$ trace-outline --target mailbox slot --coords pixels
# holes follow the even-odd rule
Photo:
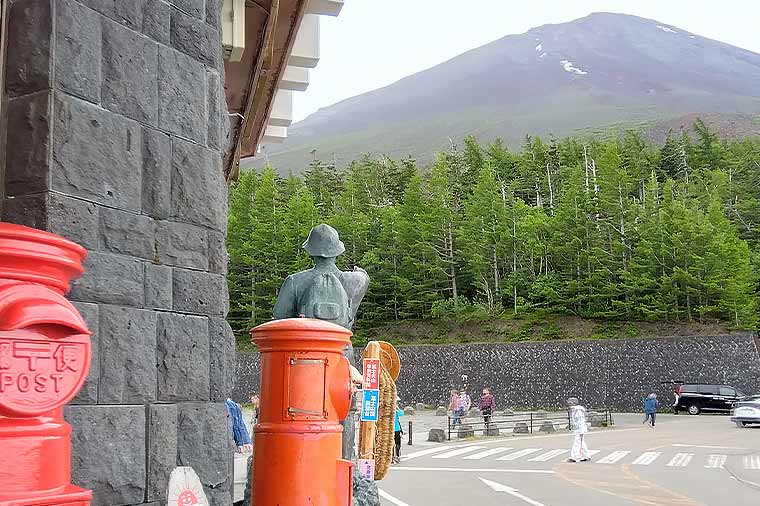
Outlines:
[[[283,420],[322,420],[327,419],[327,413],[325,408],[326,384],[326,372],[328,360],[324,358],[295,355],[288,357],[286,366],[287,370],[285,388],[286,396],[283,416]]]

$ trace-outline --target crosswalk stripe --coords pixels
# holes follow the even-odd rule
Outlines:
[[[644,452],[631,463],[634,465],[649,465],[655,461],[655,460],[661,456],[662,452]]]
[[[460,448],[441,454],[436,454],[431,458],[438,459],[446,459],[457,456],[467,453],[485,448],[484,446],[467,446],[469,447]]]
[[[465,460],[477,460],[500,453],[513,449],[510,447],[496,447],[498,448],[493,448],[480,452],[470,455],[464,457]]]
[[[423,456],[429,455],[447,450],[452,448],[452,445],[441,445],[443,446],[438,446],[434,448],[430,448],[410,453],[404,456],[402,456],[402,460],[407,460]]]
[[[557,449],[555,450],[551,450],[532,458],[528,459],[529,461],[542,462],[547,461],[570,451],[566,449]]]
[[[520,450],[506,455],[498,458],[495,460],[506,461],[512,461],[526,456],[539,451],[543,448],[528,448],[526,449]]]
[[[667,464],[668,467],[685,467],[689,464],[692,459],[694,455],[693,453],[677,453]]]
[[[404,456],[402,460],[407,460],[430,455],[434,459],[447,459],[455,457],[460,457],[466,460],[481,460],[489,457],[498,456],[495,460],[504,461],[516,461],[524,458],[529,462],[546,462],[570,453],[568,449],[527,448],[516,450],[511,447],[490,447],[470,444],[465,446],[453,445],[443,445],[414,452]],[[681,452],[672,456],[665,465],[672,468],[684,468],[690,465],[696,454],[692,453]],[[724,469],[730,455],[722,454],[707,454],[704,465],[704,469]],[[652,465],[663,456],[663,452],[648,451],[640,454],[632,461],[631,465],[646,466]],[[627,450],[615,450],[595,462],[602,464],[614,464],[620,462],[633,452]],[[743,459],[743,468],[749,470],[760,470],[760,455],[745,455]],[[595,456],[604,450],[589,450],[589,456]]]
[[[727,459],[727,455],[715,454],[709,454],[707,462],[704,467],[714,469],[716,468],[723,469]]]
[[[751,455],[743,457],[744,465],[744,469],[751,469],[756,470],[760,469],[760,455]]]
[[[598,461],[598,463],[607,464],[613,464],[621,460],[627,456],[627,455],[632,452],[628,451],[614,451]]]

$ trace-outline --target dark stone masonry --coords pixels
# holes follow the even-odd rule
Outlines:
[[[227,206],[222,161],[228,138],[221,39],[220,0],[11,0],[9,7],[6,71],[7,129],[2,219],[54,232],[88,248],[85,276],[74,283],[70,296],[92,330],[93,360],[87,383],[64,414],[72,427],[72,482],[94,491],[93,506],[165,504],[168,475],[177,464],[194,467],[213,506],[231,505],[233,449],[225,401],[234,383],[234,338],[225,318],[227,307],[225,231]]]
[[[673,387],[662,382],[679,381],[730,384],[747,393],[760,393],[760,357],[754,334],[744,333],[724,336],[605,340],[570,340],[566,341],[399,347],[402,369],[397,385],[404,404],[419,402],[434,406],[448,404],[449,388],[462,386],[462,375],[467,375],[470,393],[474,398],[484,386],[491,386],[499,409],[558,409],[568,397],[575,396],[591,408],[609,407],[621,411],[640,411],[643,396],[652,391],[657,392],[664,407],[673,402]],[[259,359],[256,353],[242,353],[238,355],[237,380],[233,396],[239,403],[247,399],[250,391],[258,391]]]

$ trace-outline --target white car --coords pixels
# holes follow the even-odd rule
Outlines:
[[[755,395],[753,396],[745,397],[734,403],[731,415],[731,421],[736,423],[737,427],[744,427],[751,424],[760,424],[760,395]]]

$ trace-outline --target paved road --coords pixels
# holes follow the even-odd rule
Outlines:
[[[642,425],[640,415],[617,415],[618,428],[590,432],[588,437],[589,447],[595,452],[591,463],[565,463],[572,436],[563,434],[487,439],[446,444],[403,445],[404,458],[379,485],[385,506],[475,506],[496,504],[506,506],[555,506],[559,505],[608,506],[640,505],[655,506],[757,506],[760,502],[760,427],[739,429],[724,416],[659,416],[657,428]]]

